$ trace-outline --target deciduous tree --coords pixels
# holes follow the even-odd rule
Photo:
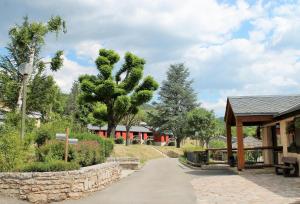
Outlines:
[[[50,68],[52,71],[56,71],[61,68],[63,61],[62,57],[63,53],[61,50],[57,51],[50,62],[45,62],[41,56],[41,50],[45,43],[45,39],[46,35],[53,32],[57,34],[61,31],[65,31],[65,23],[59,16],[51,17],[47,23],[41,22],[29,22],[28,18],[26,17],[21,25],[16,25],[10,29],[9,33],[10,41],[6,48],[8,54],[0,57],[0,100],[8,107],[13,110],[21,106],[20,99],[21,99],[22,87],[21,83],[22,79],[22,76],[19,69],[22,63],[30,63],[34,68],[28,79],[27,83],[31,84],[34,80],[37,81],[34,77],[41,78],[39,77],[46,78],[45,74],[46,64],[50,64]],[[39,95],[35,95],[35,98],[28,98],[28,100],[35,100],[35,103],[43,103],[42,97],[44,97],[43,93],[46,93],[46,90],[43,91]],[[31,86],[29,92],[35,92],[36,86]]]

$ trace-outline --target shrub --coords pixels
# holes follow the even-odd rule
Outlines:
[[[103,138],[95,134],[91,133],[81,133],[79,134],[71,135],[71,137],[76,138],[80,141],[98,141],[101,147],[101,150],[105,157],[109,157],[112,151],[113,151],[114,141],[112,139],[108,138]]]
[[[132,144],[140,144],[140,140],[134,139],[133,141],[132,139]]]
[[[187,147],[183,147],[184,157],[186,157],[187,153],[188,152],[199,151],[203,151],[204,150],[203,147],[199,146],[185,146]]]
[[[124,144],[124,139],[122,137],[118,137],[120,138],[115,139],[115,144]]]
[[[8,127],[3,126],[3,128],[1,128],[0,135],[0,171],[10,171],[14,169],[21,163],[23,156],[23,150],[22,143],[20,140],[19,132],[15,130]]]
[[[48,128],[39,128],[41,129],[37,130],[36,134],[35,143],[39,146],[40,146],[46,143],[47,139],[48,140],[54,139],[54,135],[51,131],[50,132]]]
[[[146,143],[148,145],[153,145],[154,143],[154,141],[152,140],[147,140]]]
[[[101,151],[101,147],[99,143],[96,141],[80,141],[77,145],[76,143],[75,149],[77,153],[77,157],[76,160],[80,165],[81,166],[88,166],[98,164],[104,162],[105,158],[103,152]]]
[[[41,162],[47,162],[55,160],[64,160],[65,147],[65,143],[61,141],[51,140],[36,149],[36,156],[38,161]],[[68,161],[72,161],[76,160],[76,153],[72,145],[69,145],[68,150]]]
[[[220,140],[213,140],[209,142],[209,147],[212,148],[225,148],[226,147],[226,143],[224,141]]]
[[[55,160],[47,162],[36,162],[30,163],[20,168],[20,171],[29,172],[43,172],[60,171],[65,171],[76,170],[80,168],[80,166],[78,163],[74,162],[67,162]]]
[[[168,143],[168,146],[175,146],[175,142],[173,141],[172,141]]]

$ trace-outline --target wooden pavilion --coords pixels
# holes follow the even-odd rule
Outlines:
[[[285,131],[287,123],[295,119],[299,115],[300,109],[300,95],[292,95],[288,96],[246,96],[228,97],[227,102],[225,115],[224,119],[226,124],[227,148],[228,162],[232,155],[232,136],[231,129],[234,125],[236,127],[237,145],[237,167],[239,171],[245,168],[245,150],[243,140],[244,139],[243,130],[243,126],[256,126],[261,128],[262,132],[263,147],[261,148],[264,152],[264,159],[266,163],[273,163],[280,162],[279,154],[274,155],[274,148],[283,145],[283,154],[289,154],[288,146],[295,141],[289,141]],[[298,155],[292,154],[294,156],[300,159],[299,153]],[[279,134],[275,135],[277,131]]]

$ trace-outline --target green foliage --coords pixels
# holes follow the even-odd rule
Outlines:
[[[52,76],[48,76],[41,74],[36,74],[30,84],[28,88],[29,89],[28,93],[27,108],[28,111],[37,111],[41,113],[43,118],[48,118],[50,117],[50,113],[54,112],[57,113],[62,113],[63,111],[63,105],[64,107],[63,101],[62,94],[58,86],[56,85],[54,80]]]
[[[56,52],[54,57],[51,60],[51,64],[50,62],[51,69],[52,71],[56,71],[60,69],[61,68],[63,64],[63,60],[62,55],[63,57],[63,52],[64,51],[60,50]]]
[[[102,152],[100,144],[96,141],[80,141],[79,143],[75,145],[77,156],[76,160],[82,167],[87,166],[98,164],[104,162],[105,158],[105,156]]]
[[[224,141],[220,140],[211,140],[209,143],[209,147],[212,148],[225,148],[227,145]]]
[[[262,152],[258,150],[254,150],[256,151],[246,151],[246,153],[245,157],[246,161],[253,162],[257,162],[258,158],[262,156]]]
[[[12,112],[8,112],[5,114],[5,118],[4,122],[6,126],[9,126],[15,128],[16,131],[20,130],[21,124],[20,117],[21,119],[21,114],[15,111],[10,111]],[[35,127],[35,120],[32,118],[27,117],[25,118],[26,122],[26,132],[27,134],[31,132],[32,132]]]
[[[115,139],[115,144],[124,144],[124,140],[123,137],[118,137],[120,138]]]
[[[171,142],[170,143],[169,141],[168,146],[175,146],[175,142],[173,141]]]
[[[106,157],[110,156],[113,150],[114,142],[112,139],[106,139],[96,135],[92,133],[81,133],[77,134],[71,135],[71,138],[76,138],[80,141],[97,141],[100,145],[102,154]]]
[[[180,142],[183,138],[187,136],[188,125],[186,116],[187,112],[191,110],[197,106],[197,98],[195,93],[192,87],[192,80],[189,80],[189,73],[188,68],[185,67],[184,64],[174,64],[169,67],[167,74],[167,79],[163,83],[161,88],[159,92],[159,103],[155,105],[155,110],[148,113],[148,119],[147,124],[157,129],[171,131],[174,136],[175,136],[176,140],[177,147],[180,147]]]
[[[108,136],[114,131],[116,126],[120,121],[130,114],[133,118],[137,113],[138,107],[151,100],[153,93],[158,87],[158,85],[152,77],[148,76],[142,81],[145,60],[136,56],[131,53],[125,53],[125,61],[121,68],[116,73],[114,77],[113,74],[114,65],[119,61],[120,57],[116,52],[112,50],[100,49],[98,57],[95,62],[98,70],[99,70],[99,75],[95,76],[87,75],[80,76],[79,80],[80,84],[80,96],[79,98],[80,106],[85,114],[84,120],[86,118],[90,121],[100,123],[108,122]],[[121,75],[125,77],[121,80]],[[130,126],[129,121],[127,121],[128,126]],[[92,111],[92,115],[88,114]]]
[[[204,144],[208,145],[210,140],[217,135],[216,124],[217,124],[216,119],[214,113],[203,108],[195,108],[188,113],[187,116],[188,123],[191,130],[190,130],[196,138],[200,139],[203,145]]]
[[[22,77],[18,69],[22,63],[28,62],[33,63],[33,71],[29,77],[29,92],[28,99],[29,105],[33,105],[27,110],[36,111],[40,111],[41,106],[45,106],[50,102],[44,100],[45,95],[49,95],[49,92],[53,92],[52,88],[54,83],[53,81],[49,87],[50,79],[44,80],[46,77],[45,63],[40,55],[42,47],[43,48],[47,34],[54,32],[58,33],[65,30],[65,23],[58,15],[50,19],[47,24],[40,22],[29,22],[28,17],[25,17],[22,24],[13,26],[10,30],[9,33],[10,42],[6,48],[8,54],[4,56],[0,56],[0,100],[6,106],[13,110],[17,109],[17,103],[20,93]],[[62,51],[58,51],[53,59],[51,63],[51,70],[57,71],[62,65]],[[37,108],[38,102],[42,103]],[[54,108],[56,104],[51,103]],[[47,112],[51,111],[51,109],[47,109]]]
[[[38,130],[37,131],[35,139],[35,143],[39,146],[40,146],[46,143],[46,141],[53,139],[54,139],[54,136],[56,136],[52,134],[47,127],[43,128],[42,128]]]
[[[74,162],[66,162],[59,160],[58,161],[52,160],[54,161],[44,162],[35,162],[24,165],[21,169],[20,167],[20,171],[27,172],[52,172],[63,171],[67,171],[76,170],[80,168],[80,166],[78,163]]]
[[[21,163],[23,156],[23,149],[22,144],[19,137],[19,133],[13,129],[9,128],[11,127],[6,127],[2,126],[0,130],[0,171],[10,171],[15,169]]]
[[[37,161],[42,162],[47,162],[55,160],[64,160],[65,147],[65,143],[61,141],[51,140],[36,149],[36,155]],[[68,152],[68,161],[75,161],[77,156],[77,154],[74,149],[72,145],[69,145]]]

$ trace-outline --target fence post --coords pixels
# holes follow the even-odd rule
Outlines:
[[[65,162],[67,162],[68,158],[68,150],[69,136],[69,128],[66,128],[66,132],[65,147]]]

